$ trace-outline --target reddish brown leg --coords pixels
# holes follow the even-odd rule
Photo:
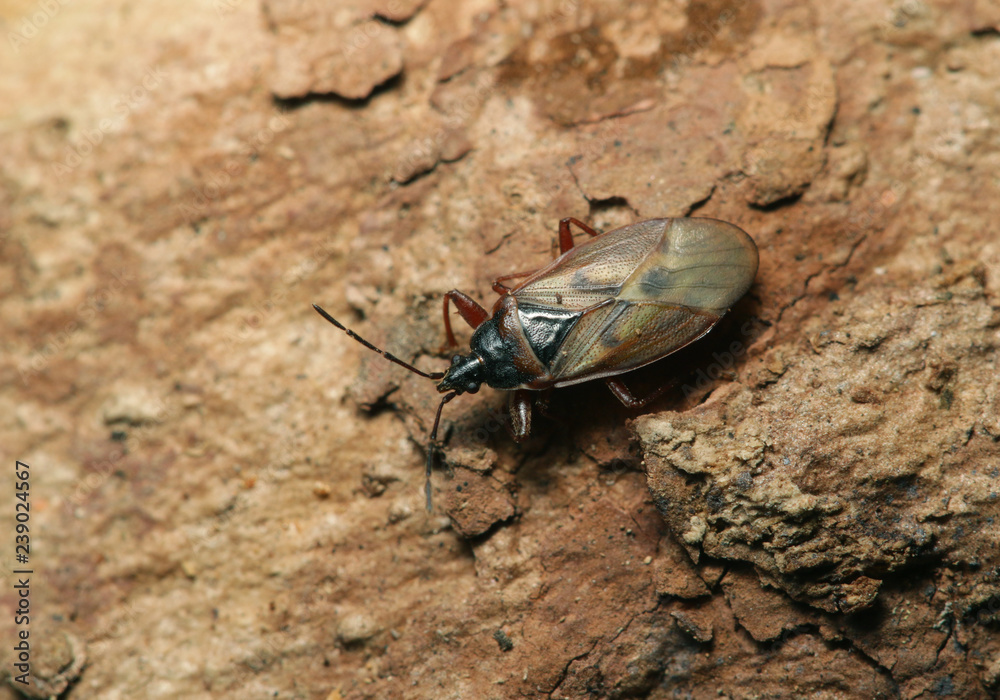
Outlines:
[[[568,217],[560,221],[559,229],[560,251],[561,254],[571,249],[574,245],[572,233],[570,230],[570,224],[574,224],[582,230],[591,236],[596,236],[600,234],[596,231],[576,218]]]
[[[456,347],[457,343],[451,325],[449,313],[449,302],[453,302],[459,314],[472,328],[476,328],[489,318],[488,312],[470,297],[458,290],[451,290],[444,295],[443,309],[444,313],[444,323],[449,347]]]
[[[524,390],[516,390],[511,393],[509,400],[510,426],[512,437],[518,442],[523,442],[530,435],[532,411],[532,401],[531,392]]]
[[[502,295],[510,291],[510,288],[501,283],[508,280],[523,278],[532,275],[537,270],[531,270],[533,271],[522,272],[505,275],[497,278],[492,282],[492,287],[495,292]]]
[[[571,223],[576,225],[591,236],[596,236],[600,234],[582,222],[575,218],[569,217],[560,221],[559,235],[560,237],[560,255],[573,247],[573,238],[569,227]],[[495,292],[502,295],[511,290],[501,282],[509,280],[522,278],[534,274],[537,270],[515,273],[499,277],[494,280],[492,287]]]
[[[607,379],[606,383],[611,392],[629,409],[635,409],[640,408],[650,403],[660,397],[674,386],[672,382],[661,387],[642,399],[636,398],[620,379]]]

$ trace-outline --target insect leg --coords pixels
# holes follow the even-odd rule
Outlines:
[[[511,393],[509,398],[510,428],[512,436],[517,442],[522,442],[530,435],[532,412],[532,401],[531,392],[524,390],[516,390]]]
[[[424,487],[427,511],[432,513],[432,498],[431,479],[435,456],[438,448],[437,439],[437,435],[441,417],[444,406],[458,395],[456,392],[451,392],[443,397],[438,407],[428,443],[425,476],[425,487]]]
[[[449,347],[455,347],[457,343],[451,325],[449,314],[449,302],[453,302],[460,315],[471,327],[476,328],[489,318],[489,313],[473,299],[462,292],[457,290],[451,290],[444,295],[443,307],[444,313],[444,323]]]
[[[511,290],[501,282],[526,277],[532,275],[536,270],[531,271],[515,273],[502,276],[495,279],[492,284],[492,289],[497,293],[502,295]]]
[[[561,220],[559,226],[560,254],[564,253],[572,248],[574,244],[572,234],[570,230],[570,224],[574,224],[592,237],[599,235],[596,231],[576,218],[568,217]]]
[[[573,247],[573,238],[569,226],[571,223],[575,224],[591,236],[596,236],[600,234],[582,222],[574,218],[570,217],[560,221],[560,254],[564,253],[568,250]],[[511,289],[502,283],[508,280],[522,278],[534,274],[537,270],[514,273],[496,278],[493,282],[492,287],[495,292],[502,295]]]
[[[445,374],[440,372],[428,373],[422,371],[392,354],[381,349],[371,343],[344,326],[323,309],[317,305],[313,304],[314,309],[324,318],[334,326],[343,331],[349,336],[371,350],[378,353],[387,359],[399,365],[420,376],[435,380],[442,379]]]
[[[660,397],[674,386],[673,382],[660,387],[649,395],[640,399],[635,397],[622,381],[617,379],[609,379],[605,381],[609,389],[627,408],[632,409],[640,408],[650,403]]]

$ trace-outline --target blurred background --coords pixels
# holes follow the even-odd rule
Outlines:
[[[3,673],[14,675],[16,633],[31,628],[31,685],[9,680],[0,697],[173,698],[992,697],[1000,682],[1000,502],[1000,382],[995,357],[1000,335],[1000,121],[1000,7],[990,0],[590,2],[586,0],[186,0],[176,3],[0,1],[0,345],[0,438],[6,469],[2,514],[3,610],[18,608],[15,568],[31,565],[30,625],[1,615]],[[314,314],[314,301],[366,337],[430,372],[446,365],[440,297],[457,287],[490,307],[492,278],[543,266],[557,250],[557,221],[570,215],[602,231],[658,216],[708,216],[736,223],[756,239],[762,259],[755,286],[708,338],[628,379],[639,394],[671,381],[676,389],[642,411],[625,411],[598,382],[555,392],[530,441],[516,446],[503,429],[506,396],[488,389],[446,408],[433,515],[422,510],[423,454],[437,396],[431,384],[368,352]],[[30,464],[30,562],[15,562],[15,460]]]

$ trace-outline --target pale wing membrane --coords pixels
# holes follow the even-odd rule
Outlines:
[[[558,386],[621,373],[640,367],[670,354],[703,335],[719,320],[721,316],[688,308],[651,302],[630,302],[618,300],[593,309],[586,313],[567,337],[550,368],[551,375]]]
[[[623,284],[652,250],[660,243],[665,220],[652,220],[606,233],[571,249],[544,268],[536,272],[512,291],[520,302],[573,310],[586,309],[619,295]]]
[[[725,222],[700,219],[673,219],[656,249],[641,262],[622,286],[618,299],[638,302],[652,301],[710,311],[720,315],[732,306],[751,286],[758,266],[758,256],[755,244],[742,230]]]

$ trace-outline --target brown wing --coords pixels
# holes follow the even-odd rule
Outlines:
[[[696,219],[652,219],[609,232],[571,250],[511,291],[518,301],[559,311],[581,311],[580,317],[549,363],[550,376],[558,386],[619,374],[660,359],[704,335],[751,286],[758,266],[758,252],[752,239],[738,227],[720,220]]]
[[[534,273],[511,292],[521,302],[570,310],[586,310],[614,297],[637,302],[647,301],[723,313],[750,288],[758,267],[758,252],[753,240],[741,229],[727,222],[702,218],[647,220],[603,234],[566,252],[546,267]]]
[[[722,316],[710,312],[651,302],[633,302],[618,300],[609,302],[587,311],[566,338],[550,367],[550,373],[557,387],[623,373],[650,363],[672,353],[699,338],[715,325]]]
[[[648,255],[660,245],[667,219],[654,219],[607,232],[571,249],[557,258],[549,265],[534,273],[510,292],[521,302],[567,310],[582,310],[616,297],[625,282]]]

